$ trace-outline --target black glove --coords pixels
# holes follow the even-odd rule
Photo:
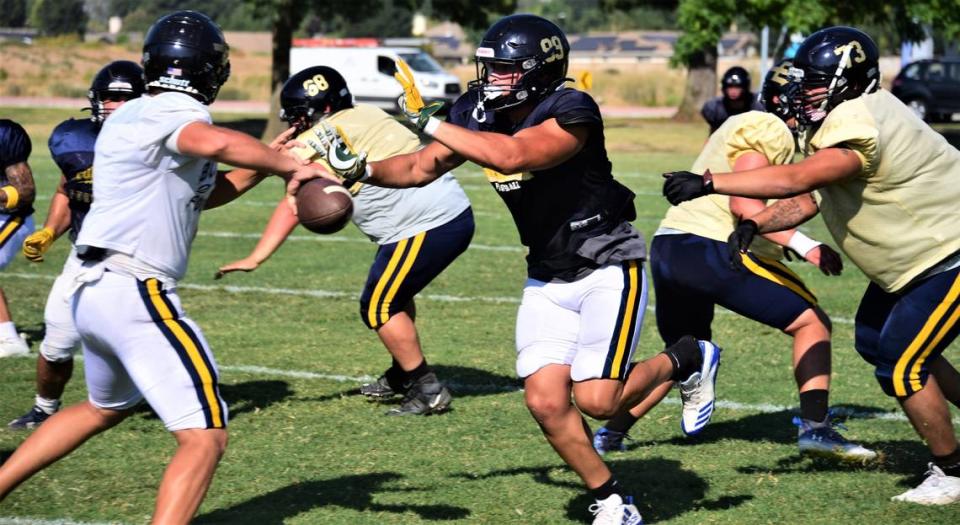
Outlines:
[[[820,249],[820,261],[818,266],[822,273],[826,275],[840,275],[843,268],[843,264],[841,256],[836,251],[826,244],[822,244],[817,247]]]
[[[712,181],[712,174],[707,170],[702,176],[688,171],[671,172],[662,174],[665,179],[663,190],[663,194],[672,205],[677,205],[683,202],[714,193]]]
[[[727,245],[731,268],[738,271],[744,269],[741,253],[746,253],[759,230],[757,223],[749,219],[740,222],[728,238]]]

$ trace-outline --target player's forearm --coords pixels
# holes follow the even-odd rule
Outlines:
[[[250,136],[243,133],[201,122],[194,122],[184,127],[177,139],[177,147],[182,154],[194,157],[205,158],[228,164],[232,166],[262,173],[273,173],[288,180],[301,164],[291,157],[274,150]]]
[[[763,200],[738,197],[730,197],[729,206],[732,213],[740,220],[753,217],[765,210],[767,206]],[[782,246],[787,246],[795,231],[794,229],[787,230],[762,234],[765,239]]]
[[[217,176],[217,182],[205,205],[205,209],[212,209],[228,203],[239,197],[255,186],[268,176],[262,173],[248,169],[236,169],[228,172],[219,172]]]
[[[21,162],[7,167],[5,171],[8,182],[8,184],[0,189],[0,207],[11,211],[31,207],[35,199],[35,184],[33,179],[31,170],[27,162]]]
[[[819,210],[813,195],[809,193],[795,197],[778,201],[767,207],[761,212],[749,218],[758,224],[760,234],[767,234],[773,232],[780,232],[797,227],[816,215]]]
[[[49,228],[54,234],[54,239],[58,238],[67,231],[71,223],[71,219],[69,207],[69,200],[67,195],[58,190],[52,198],[44,224],[44,228]]]
[[[467,160],[505,174],[516,173],[528,168],[531,162],[528,148],[523,148],[523,142],[511,136],[497,133],[473,131],[448,123],[443,123],[436,131],[433,136],[438,141]]]
[[[434,143],[413,153],[395,156],[384,160],[368,164],[371,175],[365,182],[384,187],[403,188],[424,186],[435,180],[448,171],[463,163],[463,159],[451,154],[444,146],[438,143]]]
[[[254,259],[258,264],[265,261],[275,253],[298,224],[298,220],[291,210],[289,206],[285,201],[281,201],[275,209],[256,246],[248,257]]]
[[[826,148],[797,163],[772,166],[731,174],[713,174],[713,189],[716,193],[757,198],[774,198],[793,197],[859,174],[862,168],[860,158],[849,149],[839,148]]]

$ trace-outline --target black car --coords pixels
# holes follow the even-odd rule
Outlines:
[[[892,93],[909,106],[922,118],[927,121],[950,120],[953,113],[960,113],[960,59],[949,59],[937,60],[933,59],[913,62],[904,67],[892,83]]]

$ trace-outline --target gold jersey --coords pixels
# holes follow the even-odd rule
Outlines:
[[[415,134],[384,111],[375,106],[364,104],[359,104],[353,107],[339,111],[324,119],[325,123],[341,127],[344,135],[356,151],[366,151],[369,162],[378,161],[398,155],[413,152],[420,148],[420,141]],[[319,142],[318,135],[323,133],[322,125],[318,124],[297,137],[298,142],[309,145],[308,141]],[[308,146],[294,151],[302,158],[314,160],[329,168],[325,161],[321,159],[313,148]]]
[[[693,172],[702,174],[708,169],[714,173],[731,172],[736,161],[745,153],[761,153],[772,166],[790,162],[794,156],[795,146],[793,135],[787,125],[775,115],[759,111],[751,111],[728,118],[717,131],[713,133],[692,167]],[[669,209],[659,227],[673,229],[725,242],[736,226],[737,219],[730,210],[728,196],[714,194],[682,203]],[[782,247],[759,237],[751,245],[751,251],[761,256],[774,259],[783,258]]]
[[[831,111],[803,145],[804,153],[810,155],[823,148],[842,147],[851,150],[861,158],[862,170],[855,176],[829,185],[817,191],[821,214],[836,243],[869,278],[890,293],[900,290],[914,279],[960,249],[960,152],[922,121],[906,106],[887,91],[881,90],[843,103]]]

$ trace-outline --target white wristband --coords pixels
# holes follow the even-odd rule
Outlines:
[[[823,243],[810,238],[801,232],[797,230],[790,239],[787,245],[788,248],[792,249],[802,256],[806,256],[808,252],[822,244]]]
[[[430,136],[433,136],[439,127],[442,121],[434,117],[429,117],[429,118],[423,129],[424,133]]]
[[[360,178],[353,182],[363,182],[369,179],[372,175],[372,168],[370,164],[366,164],[365,167],[364,173]]]

